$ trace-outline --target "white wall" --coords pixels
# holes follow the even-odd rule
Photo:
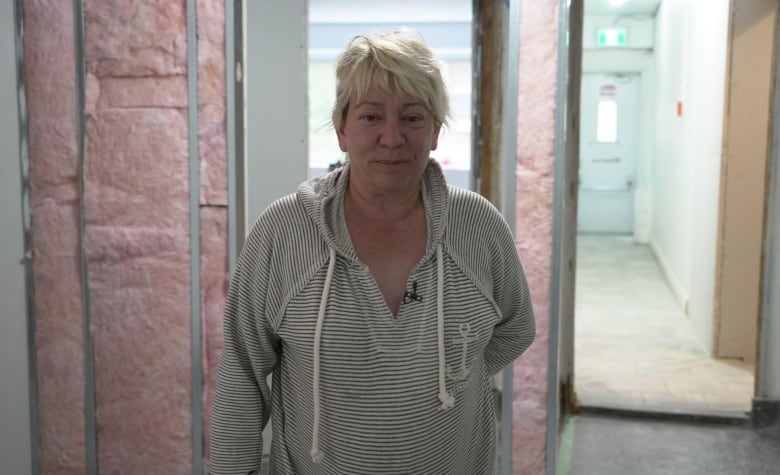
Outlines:
[[[656,116],[655,154],[652,167],[653,187],[653,212],[651,245],[672,289],[683,307],[687,307],[689,295],[690,268],[689,253],[691,239],[690,228],[687,222],[691,214],[690,191],[690,181],[692,165],[690,157],[685,153],[686,116],[677,116],[677,101],[684,101],[686,92],[684,86],[686,72],[684,51],[690,47],[685,33],[686,11],[684,0],[667,0],[662,3],[657,15],[656,34]]]
[[[653,18],[648,16],[626,16],[622,17],[607,15],[586,15],[584,19],[583,30],[583,51],[597,47],[597,30],[600,28],[609,28],[614,27],[625,28],[627,32],[627,41],[624,48],[652,49],[654,45],[654,25]]]
[[[685,152],[690,162],[689,188],[692,209],[689,222],[684,224],[690,228],[690,241],[688,251],[690,260],[689,295],[688,315],[699,338],[710,351],[714,332],[713,325],[720,185],[723,135],[723,116],[725,96],[726,62],[728,43],[729,0],[712,0],[707,2],[689,2],[688,23],[688,47],[684,54],[688,69],[685,83],[684,118],[688,124],[685,129]]]
[[[654,185],[651,245],[675,294],[686,311],[702,343],[711,351],[713,342],[713,310],[723,119],[728,22],[728,1],[690,2],[683,0],[663,0],[657,18],[656,41],[657,64],[656,71],[657,100],[655,153],[652,172]],[[678,115],[678,102],[683,109]]]
[[[24,254],[22,216],[22,199],[20,169],[20,132],[18,118],[15,39],[15,22],[13,2],[1,2],[0,8],[0,224],[0,286],[0,474],[24,474],[32,472],[29,375],[29,364],[25,277],[24,267],[20,263]]]
[[[261,212],[275,199],[298,190],[298,185],[307,178],[308,129],[306,32],[307,28],[307,0],[297,0],[263,2],[244,0],[245,36],[245,91],[246,119],[245,123],[246,151],[245,187],[246,193],[246,227],[247,233]]]

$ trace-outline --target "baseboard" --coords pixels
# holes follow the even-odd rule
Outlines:
[[[749,426],[751,421],[747,414],[734,412],[730,413],[717,413],[713,412],[688,410],[681,412],[657,409],[639,408],[635,409],[615,407],[587,406],[578,406],[575,414],[582,415],[593,415],[605,417],[626,418],[645,420],[707,424]]]
[[[680,304],[685,314],[688,315],[689,296],[688,293],[673,270],[666,257],[657,245],[654,240],[651,239],[649,246],[659,265],[665,277],[670,288]]]
[[[752,403],[751,416],[753,427],[760,428],[776,426],[780,429],[780,400],[772,400],[761,398],[753,398]]]

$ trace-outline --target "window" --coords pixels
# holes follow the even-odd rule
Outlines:
[[[601,99],[598,104],[597,131],[597,141],[601,143],[615,143],[617,140],[617,102],[613,99]]]
[[[329,166],[343,159],[331,121],[332,108],[335,98],[335,64],[338,55],[352,38],[359,34],[390,31],[403,27],[411,28],[421,34],[441,65],[443,77],[450,96],[451,113],[448,126],[441,131],[437,150],[430,153],[442,166],[449,182],[468,188],[471,164],[471,115],[472,71],[471,46],[471,0],[450,1],[444,11],[434,2],[408,2],[407,8],[399,9],[397,0],[386,0],[363,3],[332,0],[310,0],[308,88],[309,114],[309,176],[316,176],[326,171]]]

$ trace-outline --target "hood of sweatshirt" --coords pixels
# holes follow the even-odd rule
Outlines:
[[[301,184],[298,190],[298,196],[308,215],[318,227],[329,248],[334,249],[338,255],[351,261],[358,261],[347,229],[343,209],[344,197],[349,181],[351,163],[347,162],[343,167],[324,175],[313,178]],[[421,194],[425,210],[428,230],[428,243],[424,259],[428,259],[442,243],[446,229],[448,205],[448,188],[441,167],[434,159],[429,159],[421,181]]]
[[[329,249],[328,267],[320,304],[313,343],[314,365],[312,386],[313,392],[313,413],[311,458],[316,464],[326,457],[319,447],[319,428],[321,416],[320,395],[320,351],[323,323],[327,312],[328,298],[336,262],[337,255],[354,262],[359,262],[348,232],[343,210],[344,196],[349,180],[350,166],[348,162],[344,167],[322,176],[306,181],[299,187],[298,196],[310,218],[315,222]],[[437,273],[437,329],[439,398],[443,410],[453,407],[455,400],[447,390],[445,379],[446,366],[444,345],[443,242],[446,228],[449,194],[441,168],[435,160],[429,159],[421,181],[421,192],[427,220],[428,240],[426,251],[423,260],[429,259],[435,254]]]

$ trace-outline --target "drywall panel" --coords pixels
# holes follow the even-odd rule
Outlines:
[[[305,0],[279,2],[245,2],[246,39],[244,49],[245,53],[246,145],[246,231],[248,232],[261,212],[277,198],[296,191],[299,184],[307,179],[308,165],[307,55],[306,50],[307,12]]]
[[[4,224],[0,229],[0,294],[0,400],[0,473],[32,473],[32,447],[30,410],[29,357],[24,254],[20,165],[20,128],[17,99],[15,16],[13,2],[3,2],[0,6],[0,172],[0,222]]]
[[[688,224],[691,235],[689,254],[690,261],[689,304],[688,313],[693,328],[700,341],[711,351],[713,341],[715,292],[719,209],[724,107],[726,88],[726,67],[728,40],[729,0],[716,0],[705,2],[688,2],[688,45],[685,52],[688,69],[683,113],[689,125],[686,129],[686,151],[691,161],[690,187],[692,211]]]
[[[717,310],[715,351],[717,356],[739,358],[752,361],[756,358],[757,324],[759,310],[762,249],[770,113],[774,40],[777,5],[776,0],[755,0],[750,2],[734,2],[731,29],[731,52],[729,68],[724,166],[722,183],[721,238],[719,245],[720,266],[717,278],[720,292]]]

